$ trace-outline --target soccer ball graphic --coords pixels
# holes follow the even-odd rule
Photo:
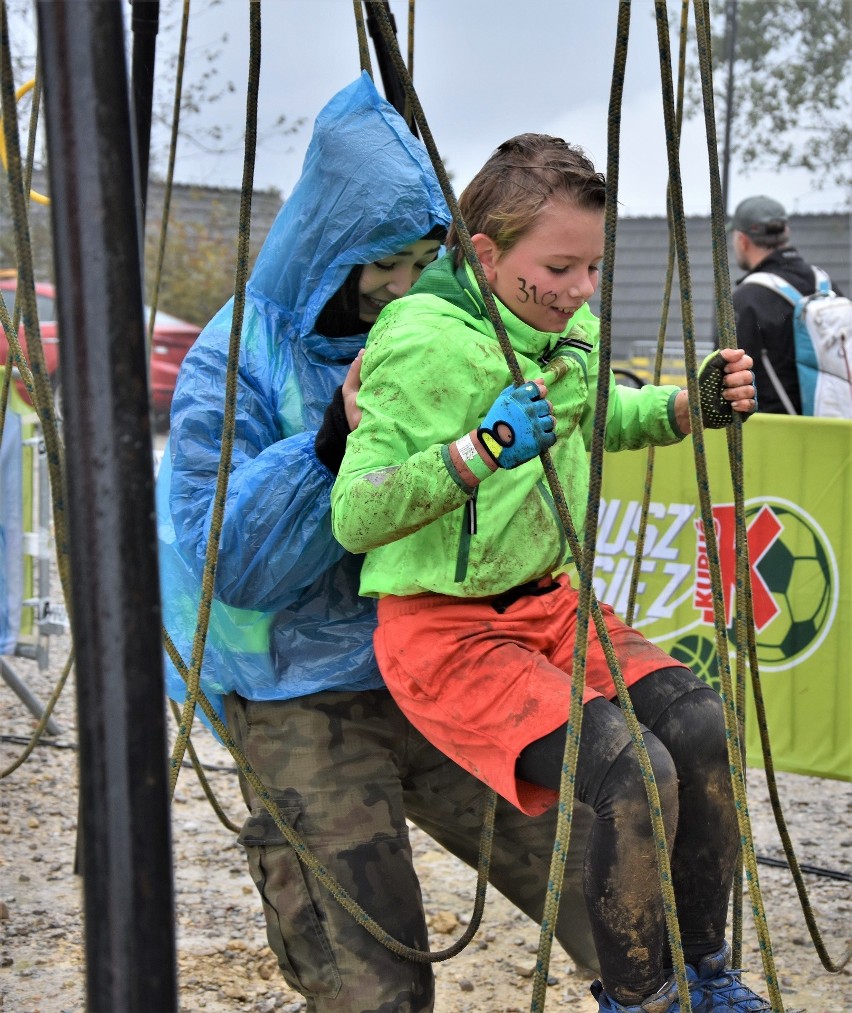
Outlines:
[[[750,526],[762,510],[771,510],[771,531],[777,532],[761,556],[752,562],[752,596],[755,618],[755,643],[759,665],[769,670],[787,669],[815,648],[826,633],[833,617],[837,588],[837,570],[824,537],[817,527],[789,503],[760,501],[746,506],[746,525]],[[672,657],[688,666],[701,678],[718,691],[721,687],[715,639],[709,626],[705,632],[682,635],[669,650]],[[737,635],[733,618],[727,633],[732,650]]]
[[[708,684],[718,692],[721,692],[721,681],[719,675],[718,662],[715,642],[712,636],[695,635],[691,634],[680,638],[669,650],[670,655],[676,660],[681,662],[692,670],[694,674]]]
[[[779,612],[755,633],[758,662],[771,666],[792,661],[813,645],[830,615],[834,596],[833,571],[827,552],[818,536],[799,514],[778,503],[771,503],[771,509],[784,528],[754,567],[778,606]],[[746,511],[746,523],[761,507],[757,505]]]

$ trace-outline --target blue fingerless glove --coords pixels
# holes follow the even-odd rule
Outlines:
[[[554,420],[547,401],[541,398],[538,386],[530,381],[519,387],[509,386],[500,393],[478,429],[477,433],[485,449],[500,468],[511,469],[536,457],[545,449],[555,444]]]

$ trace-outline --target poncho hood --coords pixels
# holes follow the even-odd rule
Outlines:
[[[366,73],[336,95],[323,109],[317,119],[300,178],[277,217],[260,252],[248,284],[249,293],[262,312],[279,316],[279,329],[315,360],[350,361],[364,340],[330,339],[315,333],[314,328],[319,313],[356,265],[375,262],[424,237],[436,226],[447,226],[450,216],[424,147],[412,134],[402,117],[379,95],[370,77]]]

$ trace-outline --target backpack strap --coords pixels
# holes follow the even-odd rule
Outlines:
[[[748,275],[742,280],[741,284],[751,283],[763,286],[777,293],[795,307],[804,296],[796,288],[779,276],[768,272],[756,272]]]
[[[814,276],[815,284],[815,292],[828,295],[834,295],[831,285],[831,281],[829,275],[823,270],[815,265],[811,265]]]
[[[775,370],[770,361],[765,347],[761,347],[761,360],[767,375],[784,407],[788,414],[793,415],[797,415],[796,409],[779,379]]]
[[[783,298],[795,308],[804,297],[796,288],[777,275],[767,272],[756,272],[748,275],[742,280],[741,284],[749,283],[758,284],[771,290]],[[798,415],[789,396],[781,383],[775,370],[770,361],[766,348],[762,346],[760,354],[763,367],[778,397],[789,415]]]

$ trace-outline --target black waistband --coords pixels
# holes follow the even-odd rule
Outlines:
[[[522,598],[528,596],[542,596],[558,588],[559,584],[550,577],[545,577],[513,587],[495,597],[491,603],[497,613],[502,614],[513,604]]]

